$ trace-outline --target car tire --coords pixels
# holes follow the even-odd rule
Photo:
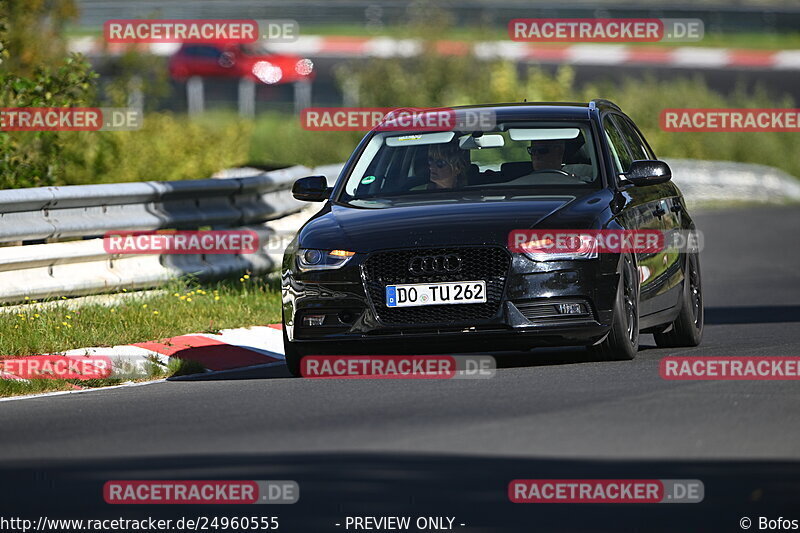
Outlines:
[[[699,258],[697,254],[688,254],[687,259],[687,268],[681,305],[681,309],[677,318],[671,324],[671,328],[665,333],[654,333],[654,337],[658,347],[664,348],[681,347],[693,347],[699,345],[701,341],[704,327],[704,313]]]
[[[610,361],[631,360],[635,358],[638,351],[639,341],[639,278],[638,271],[631,256],[625,255],[622,259],[622,265],[613,314],[611,331],[601,343],[589,347],[589,351],[595,361]]]
[[[286,366],[292,377],[302,377],[301,368],[302,357],[305,355],[301,349],[296,345],[290,342],[287,337],[285,323],[283,326],[283,342]]]

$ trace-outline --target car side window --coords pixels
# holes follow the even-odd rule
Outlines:
[[[632,153],[634,160],[648,160],[655,159],[655,155],[651,151],[629,119],[621,116],[615,116],[614,120],[617,124],[626,141]]]
[[[630,168],[633,159],[632,158],[621,133],[617,128],[610,115],[603,118],[603,126],[612,154],[617,173],[627,172]]]
[[[222,53],[221,49],[211,46],[193,46],[185,48],[185,54],[189,56],[201,58],[218,58]]]

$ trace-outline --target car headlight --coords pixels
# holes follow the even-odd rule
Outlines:
[[[297,264],[301,271],[322,270],[338,269],[347,263],[355,254],[355,252],[340,250],[299,249],[297,255]]]
[[[547,237],[537,240],[530,241],[519,245],[521,250],[526,256],[535,261],[554,261],[571,260],[594,259],[598,258],[598,246],[597,239],[591,235],[582,234],[580,235],[572,235],[566,240],[556,237]]]
[[[314,68],[313,61],[309,59],[305,58],[296,62],[295,69],[296,73],[302,76],[307,76],[311,74]]]

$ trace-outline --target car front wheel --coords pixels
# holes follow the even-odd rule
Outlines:
[[[589,347],[590,352],[595,360],[603,361],[618,360],[633,360],[638,352],[639,340],[639,278],[638,271],[631,256],[625,255],[622,260],[622,269],[618,286],[613,315],[612,328],[608,335],[601,343]]]
[[[296,345],[288,341],[285,324],[283,326],[283,342],[286,366],[292,377],[302,377],[301,370],[301,363],[303,355],[303,351]]]

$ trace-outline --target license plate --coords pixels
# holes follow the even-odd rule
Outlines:
[[[485,281],[450,282],[421,284],[410,284],[390,285],[386,287],[386,307],[402,307],[451,304],[485,303],[487,301]]]

